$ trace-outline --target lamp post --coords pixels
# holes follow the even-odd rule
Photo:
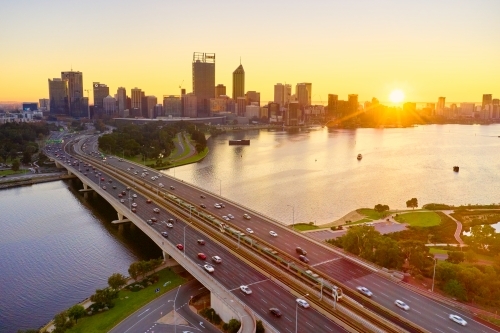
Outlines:
[[[174,318],[174,329],[175,333],[176,333],[176,325],[175,314],[176,310],[175,305],[176,299],[181,286],[179,286],[175,297],[173,302],[174,302],[173,306]]]
[[[292,207],[292,230],[294,227],[294,205],[288,205],[286,206]]]
[[[296,302],[296,316],[295,331],[297,333],[298,331],[298,302]],[[304,297],[306,297],[310,294],[305,294]]]
[[[431,291],[433,292],[434,289],[435,275],[436,270],[437,258],[432,256],[427,256],[427,257],[432,259],[434,260],[433,277]]]
[[[185,231],[187,226],[187,224],[186,224],[183,229],[184,229],[184,245],[183,243],[184,249],[184,259],[186,256],[186,235]]]

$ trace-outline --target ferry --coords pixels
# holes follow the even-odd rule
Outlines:
[[[358,154],[357,156],[357,160],[361,160],[362,158],[362,154]]]

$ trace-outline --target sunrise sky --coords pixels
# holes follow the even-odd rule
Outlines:
[[[406,101],[435,102],[439,96],[445,96],[447,102],[480,101],[484,92],[500,98],[500,0],[358,0],[288,1],[264,0],[244,1],[214,0],[210,1],[128,0],[1,0],[0,39],[0,101],[36,101],[40,98],[48,98],[48,78],[60,77],[61,71],[75,70],[83,72],[84,86],[90,90],[94,81],[107,84],[114,95],[118,86],[125,86],[129,95],[131,88],[139,87],[149,95],[179,94],[179,85],[192,92],[191,64],[193,52],[216,52],[216,83],[226,84],[229,95],[232,88],[232,72],[239,65],[240,55],[246,74],[245,90],[261,91],[261,101],[272,100],[274,83],[313,82],[313,101],[326,102],[328,93],[338,94],[340,99],[346,99],[349,93],[358,93],[360,102],[376,97],[381,101],[389,101],[390,92],[399,89],[404,92]]]

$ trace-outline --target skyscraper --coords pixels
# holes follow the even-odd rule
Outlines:
[[[42,111],[50,111],[50,99],[43,98],[45,99],[39,99],[39,109]]]
[[[233,73],[233,88],[232,97],[235,101],[240,97],[244,97],[245,95],[245,72],[242,65],[240,64],[237,68]]]
[[[146,99],[146,112],[147,118],[151,119],[155,118],[155,114],[154,111],[155,107],[157,104],[157,97],[155,96],[150,95],[145,97]]]
[[[175,95],[164,95],[163,98],[163,112],[165,116],[177,117],[181,117],[182,115],[182,111],[181,96]]]
[[[358,95],[356,94],[349,94],[348,97],[348,114],[350,115],[354,115],[357,113],[358,107]]]
[[[215,88],[215,96],[216,98],[223,95],[226,95],[226,86],[222,84],[218,84]]]
[[[94,114],[104,113],[104,104],[103,102],[105,97],[109,96],[109,88],[106,84],[102,84],[98,82],[94,82],[93,85],[94,107]]]
[[[69,81],[57,78],[55,78],[52,80],[48,79],[49,91],[50,114],[60,114],[69,115],[68,87],[68,82]]]
[[[338,95],[332,94],[328,94],[328,112],[330,116],[338,117],[338,108],[337,110]]]
[[[108,115],[115,115],[117,109],[116,100],[115,98],[109,95],[105,97],[104,97],[102,101],[102,113]],[[95,104],[94,106],[94,113],[95,111]]]
[[[296,86],[296,95],[298,103],[300,108],[303,108],[311,104],[308,103],[309,99],[309,93],[307,89],[307,85],[304,83],[298,83]]]
[[[140,89],[136,87],[136,88],[131,89],[131,108],[134,109],[138,109],[140,113],[140,111],[142,108],[142,103],[141,96],[142,98],[142,93],[141,89]]]
[[[120,116],[124,116],[124,111],[127,107],[127,100],[126,89],[123,87],[119,87],[117,90],[117,96],[118,108],[118,112]]]
[[[444,116],[445,104],[445,97],[439,97],[438,100],[436,107],[436,115],[439,116]]]
[[[492,104],[492,94],[483,94],[482,105],[482,109],[485,109],[486,105]]]
[[[210,98],[215,98],[215,53],[205,53],[195,52],[193,55],[192,71],[193,79],[193,92],[197,99],[197,111],[205,116],[209,114],[210,104]]]
[[[260,105],[260,93],[255,91],[249,91],[246,93],[247,105],[251,105],[253,103],[258,103],[259,107]]]
[[[73,117],[87,117],[88,112],[83,101],[83,76],[82,72],[68,71],[66,72],[61,72],[61,79],[68,81],[68,93],[69,111],[69,115]]]
[[[277,103],[281,105],[282,106],[284,105],[285,95],[285,87],[283,84],[279,83],[275,85],[274,86],[274,103]]]

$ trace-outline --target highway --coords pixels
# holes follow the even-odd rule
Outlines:
[[[207,263],[212,264],[216,270],[210,275],[257,314],[280,332],[295,332],[296,322],[296,311],[298,315],[297,326],[299,332],[346,332],[342,327],[313,309],[296,308],[296,298],[267,277],[244,263],[223,247],[205,237],[196,230],[189,227],[189,221],[183,221],[155,204],[155,202],[147,203],[148,198],[144,197],[132,189],[128,190],[125,186],[105,173],[96,164],[92,166],[80,165],[81,173],[90,180],[101,187],[106,186],[106,191],[120,200],[119,194],[125,192],[124,203],[127,207],[132,208],[132,204],[136,204],[136,213],[144,222],[153,217],[159,222],[152,223],[151,227],[158,232],[168,232],[168,237],[164,239],[174,244],[181,244],[185,247],[182,252],[190,259],[201,267]],[[73,163],[75,159],[64,153],[56,158],[65,163]],[[269,310],[272,306],[279,308],[283,314],[280,318],[274,317]],[[240,285],[247,285],[251,288],[253,293],[249,296],[239,290]],[[211,261],[211,257],[216,255],[222,258],[222,263],[216,264]],[[111,158],[109,163],[127,164],[116,159]],[[170,180],[163,176],[159,181],[166,180],[166,187],[170,186]],[[174,219],[172,228],[166,227],[169,219]],[[203,260],[198,257],[198,253],[204,253],[208,259]],[[205,240],[205,245],[197,244],[199,239]],[[137,171],[138,165],[127,165],[132,168]],[[152,212],[154,208],[159,208],[159,213]],[[150,169],[148,177],[152,177],[153,173]],[[48,153],[54,158],[53,151]]]

